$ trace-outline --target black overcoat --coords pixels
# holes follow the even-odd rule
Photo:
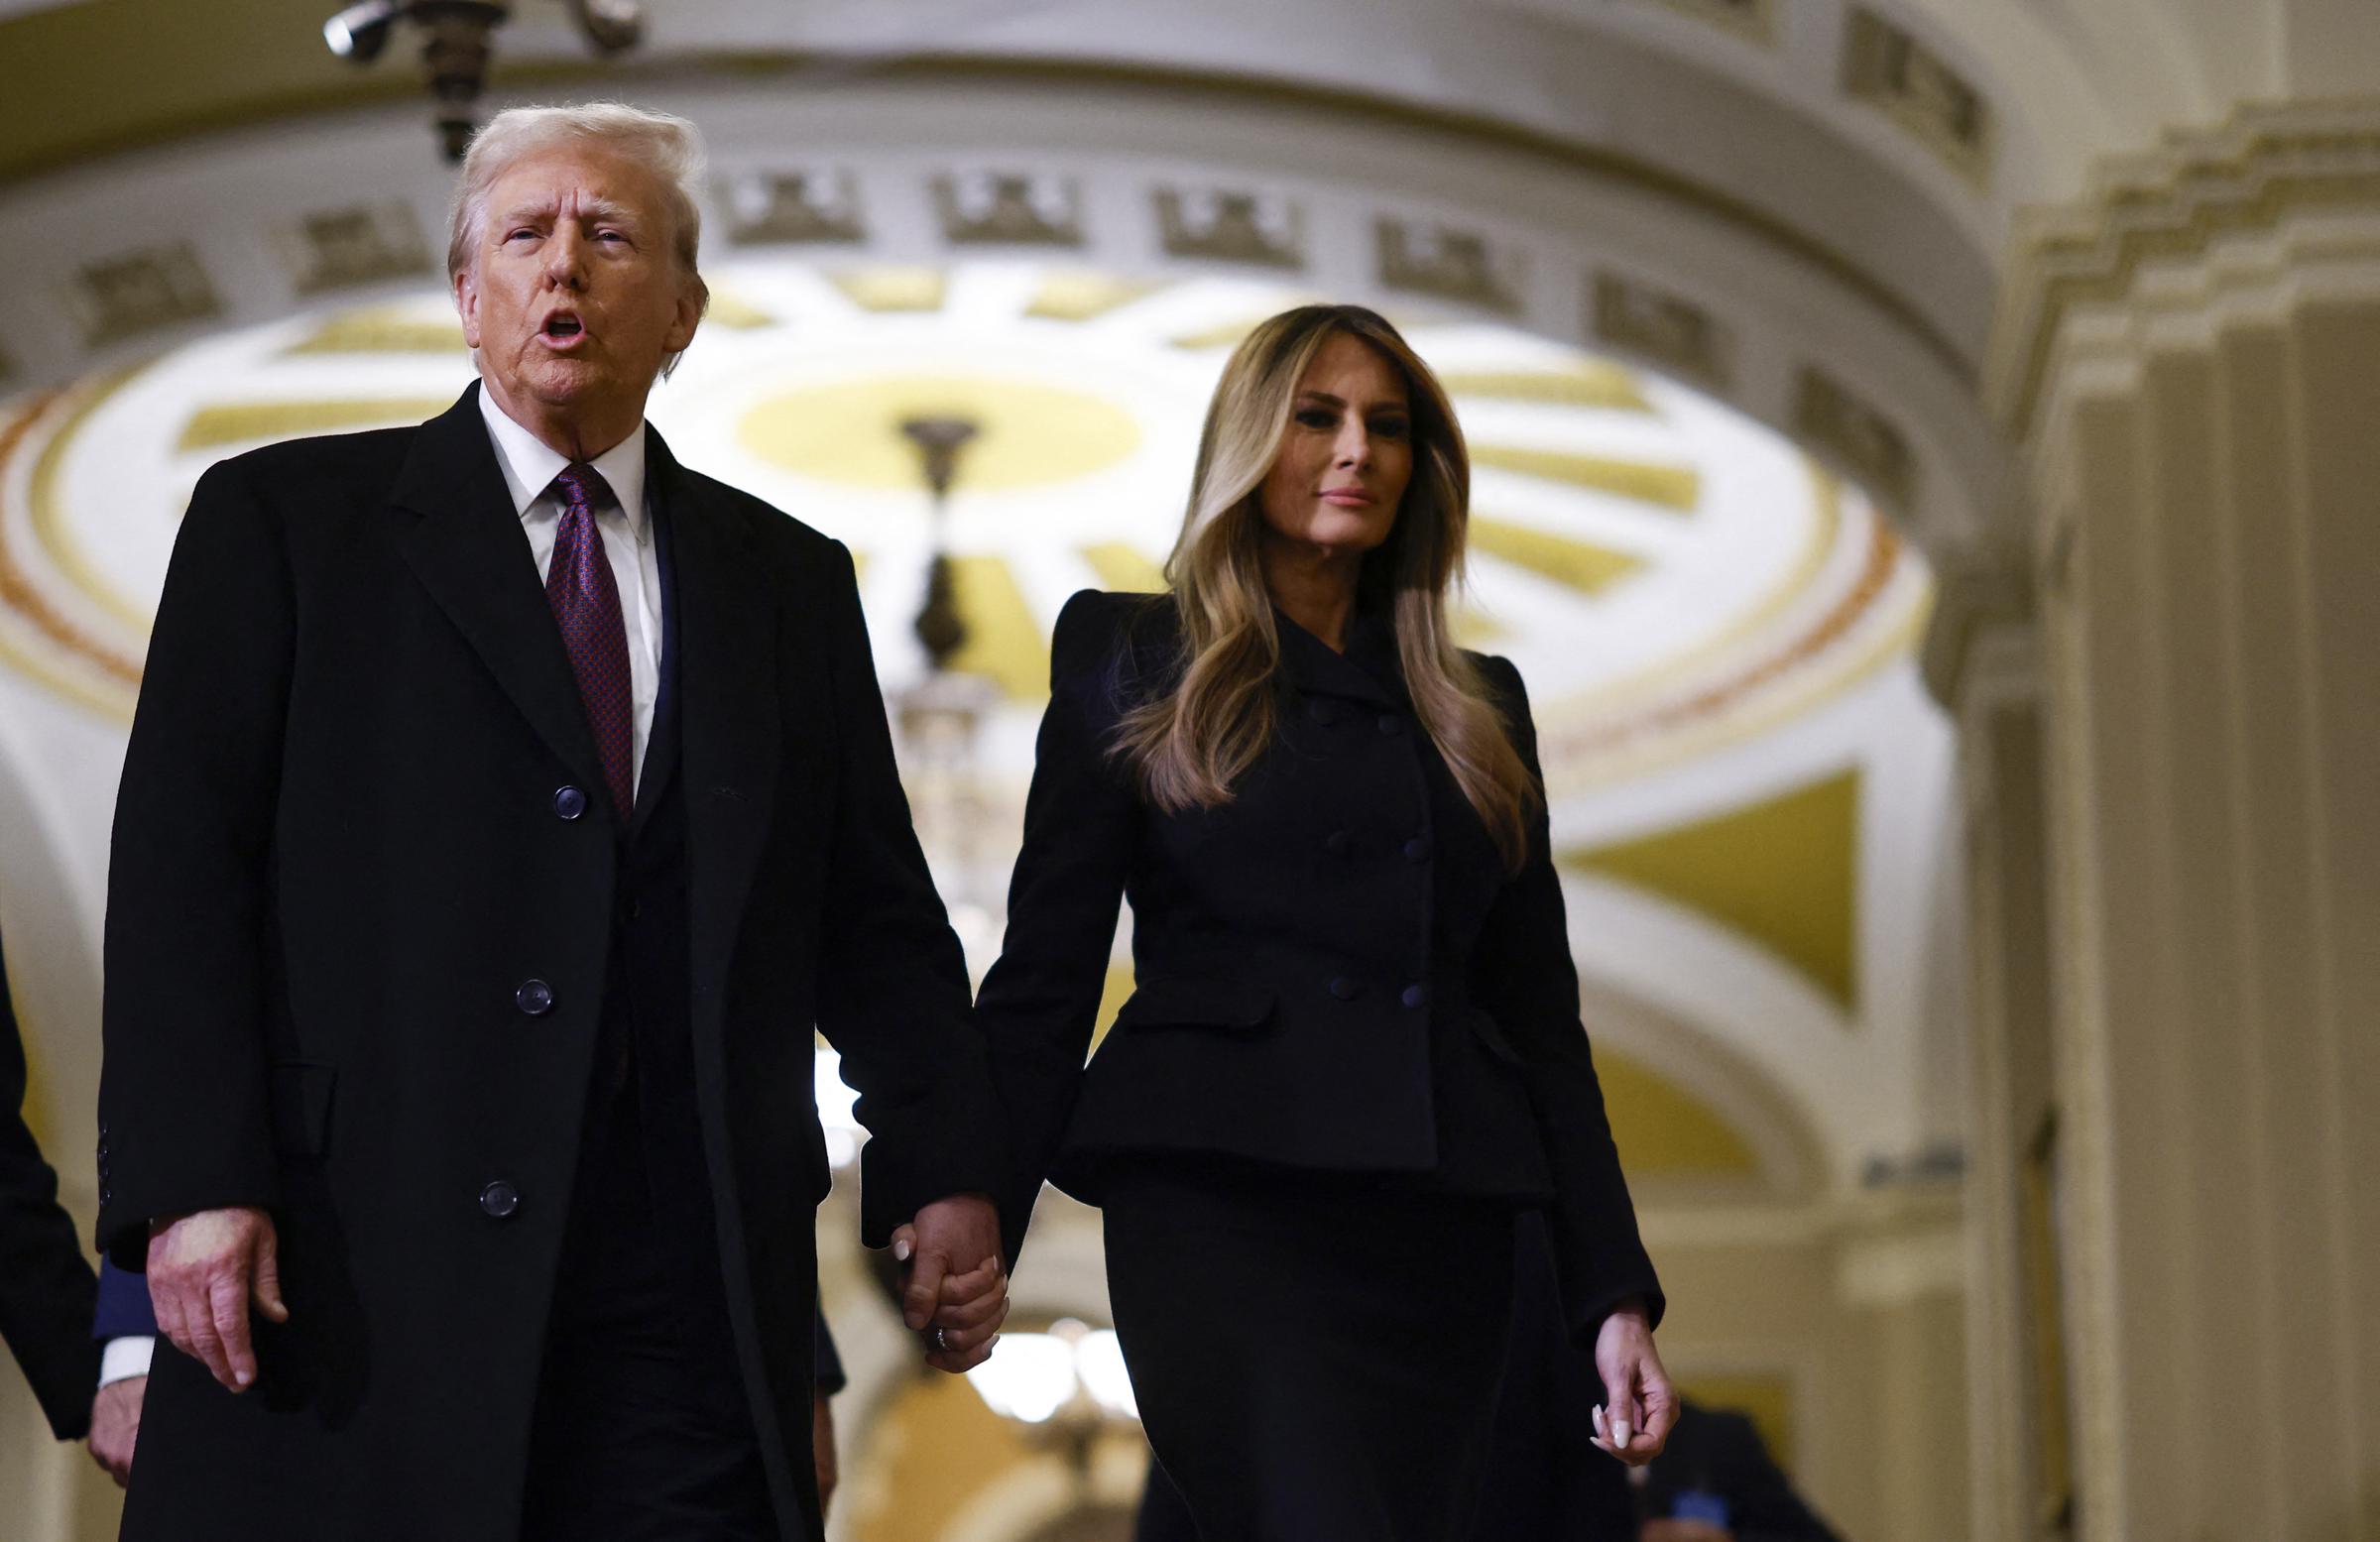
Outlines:
[[[1442,1152],[1433,1032],[1475,1033],[1519,1081],[1518,1120],[1531,1124],[1572,1332],[1587,1340],[1615,1303],[1641,1294],[1657,1321],[1663,1298],[1640,1238],[1593,1067],[1542,802],[1530,827],[1526,865],[1507,875],[1471,807],[1434,829],[1428,744],[1403,689],[1283,621],[1278,733],[1224,805],[1177,814],[1152,809],[1112,748],[1123,712],[1178,680],[1179,621],[1170,598],[1083,592],[1062,611],[1003,955],[978,994],[978,1013],[1009,1114],[1019,1173],[1003,1207],[1013,1256],[1041,1178],[1096,1204],[1103,1166],[1121,1155],[1183,1154],[1313,1171],[1430,1175],[1477,1153]],[[1135,990],[1085,1069],[1122,897],[1130,900]],[[1478,658],[1533,778],[1541,782],[1532,724],[1518,672],[1502,657]]]
[[[573,677],[473,393],[421,427],[296,441],[219,463],[199,483],[169,569],[118,801],[107,924],[100,1245],[139,1268],[149,1219],[230,1204],[267,1206],[278,1218],[290,1327],[262,1330],[260,1386],[235,1399],[184,1357],[163,1351],[150,1393],[126,1535],[177,1539],[390,1538],[513,1542],[550,1293],[578,1155],[623,846],[606,798],[556,795],[604,784]],[[862,1230],[874,1244],[927,1200],[995,1185],[1002,1141],[962,964],[908,821],[847,550],[751,497],[685,469],[651,434],[648,489],[663,536],[687,849],[692,1059],[730,1321],[785,1536],[814,1535],[808,1516],[815,1205],[830,1181],[813,1096],[813,1023],[839,1047],[868,1125]]]

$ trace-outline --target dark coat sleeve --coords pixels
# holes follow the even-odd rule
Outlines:
[[[1529,829],[1526,865],[1499,896],[1483,927],[1474,962],[1474,999],[1496,1020],[1525,1064],[1527,1089],[1557,1195],[1548,1220],[1570,1330],[1576,1342],[1590,1347],[1604,1318],[1628,1297],[1644,1297],[1649,1319],[1658,1325],[1665,1298],[1644,1247],[1609,1127],[1580,1009],[1579,984],[1570,952],[1565,906],[1550,848],[1550,821],[1542,796]],[[1485,661],[1532,780],[1543,787],[1535,731],[1519,673],[1506,659]]]
[[[5,983],[4,970],[0,970],[0,1334],[24,1371],[55,1434],[61,1440],[78,1438],[86,1432],[99,1368],[99,1353],[88,1334],[95,1293],[93,1273],[81,1250],[73,1222],[58,1204],[56,1174],[44,1159],[21,1114],[28,1088],[27,1061]]]
[[[271,845],[294,638],[292,587],[278,529],[233,462],[202,476],[176,543],[153,634],[116,806],[105,932],[104,1064],[99,1105],[103,1175],[98,1244],[125,1268],[143,1268],[149,1221],[204,1209],[275,1204],[280,1190],[271,1142],[264,1034]]]
[[[1128,771],[1106,752],[1117,713],[1118,673],[1123,657],[1122,623],[1134,599],[1087,591],[1072,598],[1059,615],[1052,639],[1052,694],[1040,728],[1019,855],[1013,870],[1003,952],[978,995],[978,1013],[1009,1122],[1014,1168],[1003,1207],[1011,1258],[1016,1255],[1035,1198],[1061,1144],[1079,1088],[1104,989],[1136,830],[1139,803]]]
[[[860,1095],[854,1111],[873,1136],[863,1151],[862,1238],[879,1247],[924,1205],[956,1194],[979,1193],[999,1199],[1010,1164],[982,1039],[970,1020],[969,984],[963,954],[929,875],[900,781],[849,552],[836,542],[827,586],[830,688],[835,742],[839,749],[819,951],[818,1026],[842,1056],[842,1075]],[[815,661],[788,658],[787,669],[815,668]]]
[[[146,1277],[119,1268],[112,1259],[102,1259],[98,1281],[97,1307],[90,1336],[100,1342],[129,1337],[156,1337],[159,1332]]]

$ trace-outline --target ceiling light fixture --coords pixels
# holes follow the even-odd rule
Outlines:
[[[332,53],[363,67],[379,58],[399,22],[410,22],[420,32],[423,64],[436,105],[434,118],[443,155],[459,162],[478,126],[477,106],[492,62],[494,34],[510,17],[512,6],[492,0],[363,0],[334,14],[322,26],[324,41]],[[644,19],[636,0],[563,0],[563,5],[597,56],[608,58],[635,48],[643,39]]]

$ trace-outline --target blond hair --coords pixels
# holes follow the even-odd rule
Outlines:
[[[660,182],[671,230],[670,249],[683,278],[694,287],[703,311],[710,297],[697,264],[701,225],[699,197],[707,171],[707,152],[699,130],[687,119],[619,102],[597,102],[579,105],[514,107],[499,112],[477,131],[463,160],[449,211],[448,277],[450,282],[471,267],[484,237],[488,197],[507,169],[529,156],[560,146],[598,144],[648,170]],[[662,363],[661,375],[672,373],[681,355],[672,354]]]
[[[1474,660],[1452,642],[1446,616],[1448,591],[1461,580],[1468,519],[1469,461],[1459,424],[1436,377],[1383,317],[1358,305],[1311,305],[1267,319],[1243,341],[1226,365],[1205,419],[1184,525],[1164,570],[1180,616],[1183,652],[1171,687],[1126,712],[1112,750],[1130,765],[1149,802],[1168,812],[1220,805],[1270,743],[1278,725],[1273,683],[1282,650],[1262,569],[1261,487],[1279,453],[1298,384],[1318,351],[1333,336],[1350,335],[1376,351],[1404,380],[1412,425],[1413,471],[1387,539],[1365,557],[1359,583],[1366,600],[1391,609],[1404,682],[1418,718],[1513,871],[1526,857],[1528,821],[1539,794]]]

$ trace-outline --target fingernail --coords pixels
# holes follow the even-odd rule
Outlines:
[[[895,1240],[892,1248],[896,1261],[906,1262],[911,1255],[911,1246],[908,1240]]]
[[[1630,1441],[1630,1425],[1622,1418],[1612,1423],[1612,1438],[1615,1445],[1624,1448]]]
[[[253,1374],[247,1370],[235,1371],[235,1381],[242,1387],[249,1385],[253,1379]]]

